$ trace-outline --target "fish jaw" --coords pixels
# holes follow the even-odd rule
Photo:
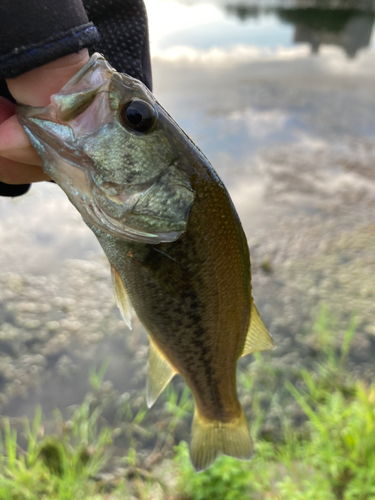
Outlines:
[[[56,94],[52,96],[50,105],[44,108],[34,108],[20,105],[17,110],[18,117],[34,147],[42,159],[44,171],[63,189],[86,223],[94,226],[116,237],[144,243],[156,243],[176,241],[186,229],[190,210],[195,196],[188,177],[179,167],[179,153],[169,139],[175,125],[142,83],[126,75],[117,73],[99,54],[94,54],[87,64]],[[147,134],[140,134],[124,126],[119,117],[123,105],[135,99],[144,102],[153,109],[157,120],[155,130]]]

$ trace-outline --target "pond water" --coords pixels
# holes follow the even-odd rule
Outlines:
[[[353,312],[358,315],[358,328],[349,365],[353,372],[374,377],[373,357],[375,342],[374,286],[375,266],[375,70],[374,5],[356,1],[356,8],[329,10],[322,8],[322,2],[253,4],[219,1],[147,0],[154,76],[154,95],[209,158],[228,188],[242,220],[251,250],[254,298],[279,347],[271,354],[274,365],[305,364],[316,347],[311,328],[322,306],[327,307],[337,321],[337,342]],[[144,387],[147,352],[146,335],[135,317],[132,334],[124,325],[114,303],[108,267],[96,240],[57,186],[45,183],[34,185],[27,195],[15,200],[0,199],[0,383],[2,411],[15,416],[30,415],[38,401],[47,415],[56,405],[62,408],[81,401],[88,387],[89,367],[110,355],[111,363],[107,373],[108,387],[120,395]]]

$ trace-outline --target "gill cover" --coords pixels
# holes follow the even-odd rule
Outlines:
[[[127,75],[118,73],[108,64],[104,57],[96,53],[80,71],[56,94],[51,97],[51,102],[46,108],[36,108],[20,105],[17,110],[18,116],[33,145],[42,159],[44,171],[65,191],[70,200],[82,215],[84,221],[114,236],[145,243],[173,242],[185,231],[194,196],[187,173],[181,167],[181,150],[175,133],[178,127],[141,82]]]

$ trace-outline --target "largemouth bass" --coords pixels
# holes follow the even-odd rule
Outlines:
[[[246,419],[236,392],[236,365],[239,357],[255,351],[273,348],[274,344],[256,309],[252,298],[249,250],[240,221],[226,188],[205,157],[173,120],[142,83],[124,74],[117,73],[100,54],[94,54],[86,65],[56,94],[52,96],[50,105],[44,108],[18,107],[18,116],[36,150],[42,158],[45,172],[63,189],[86,223],[96,236],[110,262],[117,301],[126,322],[130,326],[130,302],[148,332],[150,342],[148,368],[147,401],[150,407],[175,374],[182,374],[194,397],[195,405],[190,452],[192,463],[196,470],[206,469],[221,453],[244,459],[251,459],[253,447]]]

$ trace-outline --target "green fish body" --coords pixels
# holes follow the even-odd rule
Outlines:
[[[116,298],[125,320],[130,326],[130,303],[147,330],[150,342],[148,371],[147,402],[150,407],[176,373],[182,375],[192,392],[196,404],[190,449],[191,460],[196,470],[206,469],[221,453],[249,460],[252,455],[252,443],[243,410],[238,400],[236,388],[236,364],[240,356],[256,351],[273,348],[273,341],[263,324],[253,302],[251,291],[250,261],[247,241],[237,214],[225,187],[205,157],[140,82],[114,71],[100,54],[94,54],[88,63],[59,93],[52,97],[50,106],[42,109],[19,106],[19,118],[43,162],[45,171],[63,188],[99,241],[111,265]]]

